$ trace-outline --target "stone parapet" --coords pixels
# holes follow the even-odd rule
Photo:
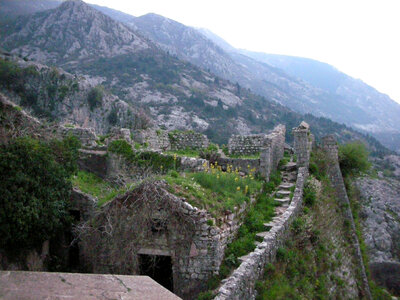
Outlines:
[[[273,263],[276,259],[276,253],[278,248],[282,246],[290,230],[290,226],[294,219],[301,211],[303,196],[303,188],[308,175],[308,169],[305,167],[300,167],[298,171],[295,190],[290,206],[278,220],[274,222],[274,226],[270,230],[264,238],[263,242],[258,245],[254,251],[250,253],[247,257],[229,278],[225,279],[220,287],[214,300],[255,299],[255,288],[256,281],[262,278],[266,264]]]
[[[81,143],[83,147],[93,147],[98,146],[96,142],[97,138],[96,134],[93,128],[70,127],[69,127],[61,126],[58,129],[59,134],[64,137],[71,135],[77,137]]]
[[[356,258],[359,269],[363,292],[366,299],[372,299],[369,287],[368,279],[366,275],[365,268],[362,257],[359,241],[356,233],[356,229],[351,209],[350,203],[340,168],[338,154],[338,145],[336,140],[333,135],[328,135],[322,139],[321,145],[326,154],[329,161],[328,175],[335,190],[337,196],[343,207],[344,211],[344,218],[349,222],[350,226],[350,232]]]
[[[297,166],[308,166],[310,155],[312,149],[313,139],[310,132],[309,125],[303,121],[297,128],[293,128],[292,132],[294,136],[294,151],[297,158]]]
[[[204,135],[200,133],[192,131],[170,131],[168,133],[169,141],[171,146],[171,150],[175,150],[196,149],[204,149],[209,146],[209,142],[208,138]]]

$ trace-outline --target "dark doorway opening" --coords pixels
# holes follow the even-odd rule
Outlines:
[[[140,275],[146,275],[150,277],[164,287],[173,292],[173,284],[172,263],[171,256],[148,255],[142,254],[139,257],[139,263]]]
[[[74,239],[73,233],[69,230],[66,234],[66,238],[69,245],[68,254],[68,265],[71,271],[78,271],[79,269],[79,248],[78,243]],[[73,219],[73,223],[77,224],[80,220],[80,211],[78,210],[70,210],[70,215],[71,215]]]

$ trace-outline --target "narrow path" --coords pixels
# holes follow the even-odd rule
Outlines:
[[[272,198],[273,196],[275,201],[281,204],[275,207],[275,215],[271,221],[264,224],[266,231],[260,232],[255,235],[259,241],[255,242],[256,246],[261,242],[268,233],[269,230],[274,226],[276,222],[279,222],[281,217],[289,206],[292,199],[296,181],[297,175],[297,164],[294,162],[290,162],[281,168],[282,180],[281,184],[279,185],[274,193],[272,193]],[[250,254],[243,256],[238,258],[240,262],[243,262]]]

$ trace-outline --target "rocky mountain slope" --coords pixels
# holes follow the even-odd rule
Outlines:
[[[232,82],[238,82],[242,87],[249,88],[256,93],[282,104],[302,113],[311,113],[317,116],[322,116],[372,134],[388,147],[398,151],[400,146],[400,106],[385,95],[380,93],[371,87],[338,71],[331,66],[312,60],[300,58],[265,54],[235,49],[225,41],[208,30],[191,28],[170,19],[154,14],[150,14],[136,18],[127,14],[105,7],[91,5],[98,10],[116,20],[122,22],[131,28],[137,30],[155,42],[163,49],[171,54],[198,66]],[[36,10],[45,8],[46,0],[33,0],[37,3]],[[100,53],[107,56],[114,50],[109,45]],[[73,52],[81,45],[77,41],[69,50]],[[47,9],[53,5],[52,1],[48,0]],[[24,54],[27,49],[21,48],[20,52]],[[19,14],[24,14],[27,10],[20,10]],[[83,58],[86,53],[79,53]],[[63,53],[70,59],[71,55]],[[8,9],[7,5],[2,6]],[[47,55],[39,53],[37,55]]]
[[[351,77],[339,71],[331,65],[314,60],[305,58],[252,52],[244,50],[239,51],[248,56],[281,69],[287,73],[329,93],[335,98],[336,104],[347,110],[348,114],[335,116],[327,112],[326,116],[336,121],[343,122],[363,131],[374,133],[381,141],[395,149],[400,149],[399,127],[400,111],[400,105],[386,95],[379,92],[375,89],[360,80]]]
[[[49,9],[53,9],[60,5],[62,0],[31,0],[27,1],[5,0],[0,0],[0,22],[12,19],[20,15],[30,14]]]
[[[217,77],[188,63],[173,57],[165,52],[156,44],[152,42],[130,27],[114,20],[78,0],[65,2],[58,8],[19,18],[7,24],[1,35],[1,46],[14,54],[43,63],[59,65],[69,72],[88,76],[98,84],[102,84],[130,106],[143,109],[154,118],[155,125],[171,129],[193,129],[204,132],[215,142],[226,143],[231,134],[236,133],[244,134],[264,132],[279,123],[286,124],[288,128],[292,128],[305,118],[315,130],[317,138],[328,133],[336,133],[341,141],[359,138],[369,142],[372,151],[386,151],[381,145],[371,138],[357,133],[343,125],[336,124],[326,119],[314,117],[310,115],[302,116],[272,101],[252,94],[249,90],[231,82]],[[290,129],[287,136],[291,138]]]
[[[106,134],[114,126],[133,128],[148,125],[146,116],[142,113],[106,90],[96,80],[89,77],[76,76],[54,67],[49,67],[39,63],[25,60],[0,53],[0,92],[7,96],[9,100],[23,107],[42,119],[71,127],[76,126],[94,128],[98,134]]]
[[[197,30],[156,14],[148,14],[140,17],[128,19],[120,19],[117,15],[109,13],[111,16],[136,28],[145,35],[161,45],[164,50],[228,80],[235,82],[260,94],[302,113],[310,112],[318,116],[323,116],[338,122],[344,123],[360,130],[371,133],[388,146],[396,150],[400,150],[400,124],[400,105],[388,97],[362,82],[336,70],[332,66],[308,59],[255,53],[234,48],[220,38],[205,30]]]

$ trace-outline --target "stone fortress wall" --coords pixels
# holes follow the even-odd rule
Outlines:
[[[209,145],[209,141],[207,137],[203,134],[197,132],[191,131],[168,131],[169,140],[171,145],[171,150],[197,149],[206,149]]]
[[[217,162],[224,170],[229,164],[235,169],[237,169],[246,174],[251,170],[255,170],[255,173],[258,173],[268,180],[271,172],[277,168],[279,162],[284,156],[285,139],[286,127],[283,125],[278,125],[268,134],[264,135],[234,136],[230,139],[230,144],[233,140],[238,149],[242,149],[241,152],[236,152],[244,155],[249,148],[246,146],[239,146],[240,143],[235,142],[243,140],[251,141],[249,140],[257,141],[258,146],[252,146],[252,149],[256,149],[253,153],[247,152],[249,154],[260,153],[260,158],[219,158]]]
[[[330,162],[328,170],[328,175],[330,178],[333,187],[340,202],[342,202],[342,206],[344,210],[344,218],[349,222],[350,226],[350,231],[352,242],[354,249],[354,255],[357,261],[358,266],[362,284],[362,288],[365,294],[365,299],[372,299],[369,287],[368,279],[366,275],[365,267],[363,261],[359,241],[356,233],[356,229],[350,204],[346,189],[340,168],[338,156],[338,145],[336,140],[333,135],[328,135],[322,139],[322,148],[325,152]]]
[[[276,253],[279,247],[282,246],[289,233],[290,225],[301,210],[303,198],[303,188],[308,175],[308,167],[309,159],[302,161],[304,165],[298,168],[297,177],[295,187],[294,195],[289,206],[283,214],[279,218],[274,220],[270,229],[264,236],[263,241],[257,245],[256,249],[245,258],[237,269],[233,272],[229,278],[225,279],[219,288],[215,300],[240,299],[254,299],[256,294],[255,289],[256,281],[262,278],[266,264],[274,262],[276,258]],[[292,132],[297,140],[303,144],[310,145],[307,147],[295,147],[295,154],[299,157],[309,158],[311,150],[311,143],[307,143],[308,138],[307,135],[299,134],[296,127]],[[301,139],[307,139],[305,142]]]
[[[156,129],[150,128],[152,129],[141,130],[137,130],[133,132],[133,137],[134,141],[138,143],[143,144],[147,143],[149,148],[158,151],[176,150],[195,149],[203,149],[209,147],[209,141],[207,137],[203,134],[189,130],[190,131],[181,131],[175,130],[171,131],[167,131]]]
[[[259,153],[264,145],[266,138],[266,134],[254,134],[252,135],[233,135],[229,140],[228,144],[229,154],[238,155],[250,155]]]

